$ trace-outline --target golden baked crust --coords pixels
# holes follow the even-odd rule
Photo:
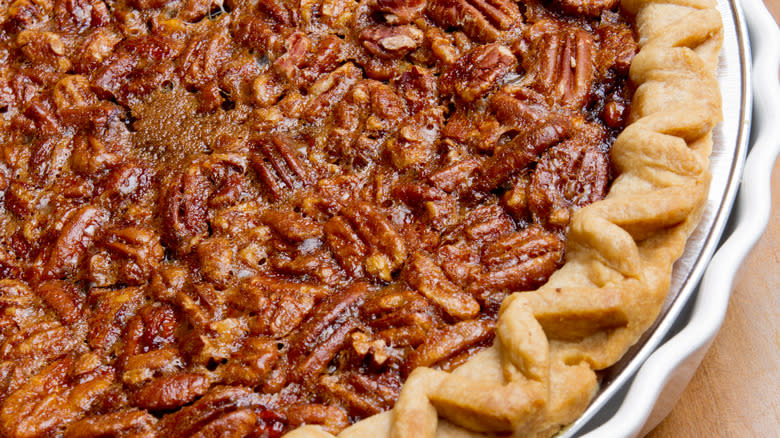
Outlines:
[[[721,118],[719,90],[715,75],[722,36],[721,20],[713,0],[623,0],[622,7],[636,16],[641,48],[630,69],[630,78],[637,87],[633,98],[630,123],[612,147],[612,160],[619,173],[606,198],[575,212],[567,237],[566,262],[539,290],[514,293],[502,302],[495,344],[450,373],[419,367],[409,377],[393,410],[359,422],[340,433],[338,437],[442,437],[514,432],[514,436],[550,436],[582,414],[598,387],[595,371],[612,366],[654,321],[669,290],[672,267],[697,223],[706,199],[709,179],[708,160],[712,145],[712,128]],[[290,438],[333,436],[309,425],[285,435]]]

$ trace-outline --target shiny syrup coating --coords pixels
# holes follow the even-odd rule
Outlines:
[[[572,211],[605,197],[610,179],[608,147],[625,124],[630,107],[629,64],[637,49],[634,32],[613,1],[556,0],[551,3],[461,0],[259,0],[13,0],[0,10],[0,349],[0,435],[10,437],[186,436],[275,437],[302,424],[318,424],[333,432],[393,406],[405,377],[417,366],[451,369],[491,343],[498,306],[509,293],[538,287],[563,263],[565,234]]]

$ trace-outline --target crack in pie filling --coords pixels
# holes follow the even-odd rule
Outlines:
[[[722,36],[720,17],[711,0],[331,0],[0,0],[0,428],[2,437],[319,437],[550,436],[578,418],[598,389],[598,372],[614,364],[654,320],[666,296],[672,267],[696,224],[706,198],[711,132],[720,117],[720,98],[714,74]]]

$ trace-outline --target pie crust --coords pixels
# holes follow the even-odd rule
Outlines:
[[[450,373],[422,367],[411,372],[393,409],[358,422],[340,433],[339,438],[368,437],[461,437],[511,433],[515,436],[551,436],[582,414],[599,387],[596,372],[615,364],[656,318],[668,292],[674,261],[681,255],[687,239],[699,221],[709,186],[708,158],[712,147],[712,129],[721,117],[719,89],[715,75],[722,38],[722,22],[713,0],[622,0],[622,8],[635,16],[641,49],[630,67],[630,78],[636,88],[631,107],[630,123],[612,146],[611,159],[618,172],[606,198],[581,209],[573,215],[566,243],[566,263],[536,291],[516,292],[502,302],[493,346],[478,354]],[[289,438],[333,437],[316,426],[305,426],[285,435]]]

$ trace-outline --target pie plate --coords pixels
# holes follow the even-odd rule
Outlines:
[[[645,435],[667,415],[693,375],[723,322],[737,269],[766,228],[770,213],[770,177],[774,162],[780,151],[780,85],[778,81],[780,31],[761,0],[718,0],[718,8],[723,18],[724,43],[718,68],[718,78],[723,100],[723,121],[715,129],[711,165],[712,181],[705,212],[701,222],[690,238],[683,255],[675,264],[670,292],[659,316],[654,324],[625,356],[604,374],[600,391],[580,418],[561,433],[558,437],[632,437]]]

